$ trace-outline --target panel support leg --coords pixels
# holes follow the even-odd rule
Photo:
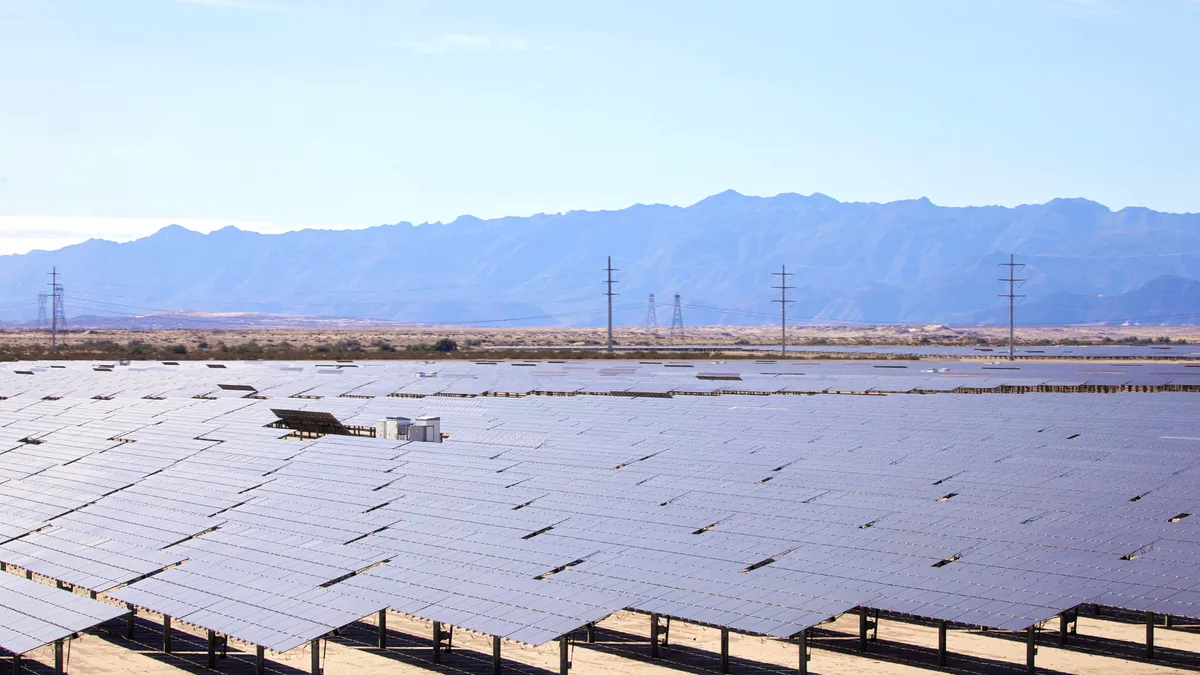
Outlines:
[[[54,671],[56,675],[61,675],[64,673],[63,646],[63,639],[59,639],[54,642]]]
[[[595,642],[596,630],[596,626],[594,622],[587,624],[586,629],[586,638],[588,643],[590,644]]]
[[[167,615],[163,615],[163,652],[169,654],[172,652],[172,638],[171,617]]]
[[[434,621],[433,624],[433,662],[437,664],[441,663],[442,633],[442,623]]]
[[[808,662],[811,658],[809,652],[809,629],[803,629],[799,635],[799,675],[808,675]]]
[[[255,669],[256,675],[265,675],[265,648],[262,646],[256,646],[256,667]]]
[[[720,646],[721,650],[720,663],[720,672],[723,674],[729,674],[729,632],[728,628],[722,627],[720,630]]]
[[[1146,612],[1145,616],[1146,624],[1146,648],[1145,655],[1147,659],[1154,659],[1154,640],[1155,614],[1152,612]]]
[[[1035,667],[1036,645],[1036,626],[1030,626],[1027,630],[1027,648],[1026,652],[1027,662],[1027,673],[1032,675],[1036,672]]]
[[[1173,628],[1173,622],[1172,615],[1168,614],[1164,616],[1164,622],[1163,624],[1165,628]]]
[[[1069,623],[1067,613],[1065,612],[1059,615],[1059,645],[1066,645],[1068,641],[1068,631]]]
[[[320,638],[311,640],[311,675],[321,675],[320,659],[321,653],[321,647]]]
[[[207,667],[210,669],[216,669],[217,644],[217,638],[216,633],[212,630],[207,630]]]
[[[868,616],[868,611],[866,607],[859,607],[859,649],[861,652],[865,652],[867,648]]]
[[[136,608],[131,604],[126,604],[130,612],[127,618],[126,633],[125,638],[133,641],[134,637],[136,618]]]
[[[493,675],[500,675],[502,671],[501,650],[501,638],[498,636],[493,636]]]
[[[386,609],[379,611],[377,620],[378,628],[378,635],[377,646],[379,650],[387,650],[387,618]]]
[[[659,657],[659,623],[657,614],[651,614],[650,619],[651,624],[650,629],[650,654],[651,658],[656,659]]]
[[[947,622],[943,620],[938,622],[938,667],[946,667],[948,659],[947,648]]]
[[[13,668],[13,675],[21,675],[22,671],[22,667],[21,662],[22,659],[20,655],[14,654],[12,658]]]
[[[559,660],[559,671],[560,675],[567,675],[570,667],[569,652],[569,642],[567,636],[561,636],[559,640],[560,659]]]

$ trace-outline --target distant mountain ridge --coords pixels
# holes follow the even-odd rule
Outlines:
[[[1190,323],[1200,315],[1200,246],[1200,214],[1167,214],[1143,208],[1111,209],[1084,199],[1055,199],[1045,204],[1008,207],[942,207],[924,198],[886,203],[844,203],[822,194],[754,197],[727,190],[690,206],[638,205],[615,211],[585,211],[485,220],[465,215],[449,223],[383,225],[361,230],[308,230],[268,236],[229,227],[204,235],[171,225],[146,238],[126,243],[92,240],[56,251],[0,257],[0,284],[33,300],[51,265],[64,272],[68,314],[136,315],[171,310],[311,315],[420,323],[467,323],[487,325],[600,325],[605,319],[601,269],[612,254],[618,280],[615,323],[636,326],[645,321],[648,293],[656,293],[659,324],[670,324],[672,294],[681,293],[685,324],[770,323],[778,316],[776,272],[784,262],[794,274],[789,315],[797,322],[1000,323],[1008,319],[998,300],[1000,267],[1011,251],[1026,265],[1018,320],[1027,323]],[[33,319],[37,311],[27,306],[0,308],[0,319]]]

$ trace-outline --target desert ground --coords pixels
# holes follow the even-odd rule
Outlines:
[[[246,355],[289,351],[341,352],[420,349],[448,337],[462,350],[502,346],[553,347],[603,346],[606,336],[605,328],[478,328],[447,326],[414,326],[397,328],[260,328],[155,330],[81,329],[59,336],[60,344],[72,352],[102,351],[144,344],[148,352],[172,349],[195,356],[198,352],[217,358],[230,352]],[[840,346],[855,345],[1007,345],[1007,327],[953,327],[936,325],[855,327],[817,326],[788,328],[788,344]],[[1200,343],[1200,326],[1093,326],[1089,327],[1018,327],[1017,343],[1029,345],[1146,342]],[[688,326],[681,335],[672,335],[668,329],[614,328],[614,343],[624,346],[716,345],[721,346],[778,345],[780,336],[778,326]],[[0,353],[29,357],[48,346],[50,336],[44,330],[0,330]]]
[[[949,663],[945,668],[936,667],[936,627],[881,619],[877,640],[869,642],[866,654],[858,652],[857,616],[846,615],[813,631],[810,673],[905,675],[932,672],[971,673],[1025,673],[1025,641],[1009,634],[951,629],[948,635]],[[1200,669],[1200,626],[1185,625],[1155,630],[1156,660],[1144,659],[1144,624],[1083,616],[1065,648],[1058,645],[1057,622],[1052,620],[1040,636],[1037,657],[1038,672],[1107,675],[1152,675],[1193,672]],[[377,629],[371,619],[352,625],[327,641],[321,659],[325,675],[380,675],[396,673],[491,673],[491,638],[457,630],[451,654],[444,654],[441,667],[431,663],[430,623],[389,613],[387,651],[376,648]],[[574,674],[625,673],[640,675],[719,672],[719,630],[677,622],[671,626],[668,645],[660,651],[660,660],[649,659],[648,617],[623,611],[598,624],[595,644],[587,644],[581,635],[569,652]],[[205,633],[176,623],[173,654],[161,653],[160,616],[140,613],[133,641],[124,638],[124,620],[118,620],[71,641],[67,671],[79,675],[163,675],[208,672]],[[796,673],[799,648],[792,642],[730,634],[730,673]],[[536,648],[505,642],[502,649],[505,671],[544,675],[558,672],[559,656],[557,642]],[[311,655],[306,646],[283,655],[267,654],[267,672],[297,675],[310,672]],[[253,648],[231,641],[227,659],[218,659],[218,671],[247,674],[254,672]],[[50,647],[26,655],[26,664],[34,673],[54,664]]]

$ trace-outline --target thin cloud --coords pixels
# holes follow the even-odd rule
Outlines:
[[[513,54],[534,51],[546,51],[551,48],[536,45],[529,40],[519,37],[495,36],[455,33],[444,33],[431,38],[422,40],[403,40],[394,44],[419,55],[444,55],[454,53],[502,54]]]

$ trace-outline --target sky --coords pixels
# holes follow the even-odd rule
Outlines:
[[[1133,205],[1178,212],[1200,212],[1200,77],[1200,0],[798,0],[733,2],[613,0],[603,2],[395,0],[0,0],[0,254],[59,247],[93,237],[128,241],[174,222],[203,232],[231,225],[263,232],[450,220],[463,213],[483,217],[622,208],[635,203],[689,204],[728,188],[755,195],[821,192],[845,201],[887,201],[925,196],[942,205],[1013,205],[1082,196],[1116,208]]]

